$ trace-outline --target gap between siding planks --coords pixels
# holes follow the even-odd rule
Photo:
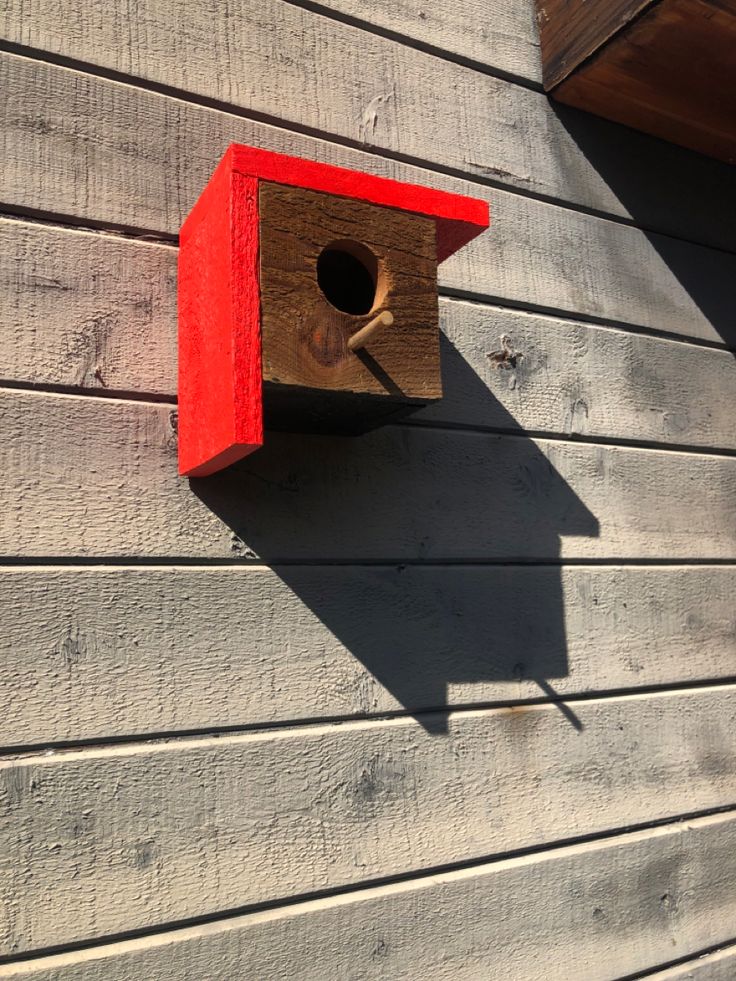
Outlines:
[[[270,434],[262,451],[212,478],[188,481],[177,478],[175,417],[169,406],[8,390],[0,393],[0,443],[9,502],[0,518],[0,553],[8,557],[69,557],[260,558],[264,561],[430,561],[604,559],[716,560],[733,558],[736,543],[736,458],[410,427],[387,427],[358,439]]]
[[[736,361],[731,353],[572,322],[565,322],[535,314],[446,298],[441,299],[443,398],[438,404],[415,415],[413,421],[596,438],[616,439],[719,449],[736,449],[731,407],[736,398]],[[5,312],[0,355],[0,377],[4,382],[89,389],[103,396],[107,391],[171,398],[176,397],[176,250],[116,237],[0,219],[0,304]]]
[[[162,0],[111,21],[102,5],[60,2],[51,14],[39,1],[24,6],[17,0],[5,8],[1,35],[9,41],[65,57],[178,91],[185,98],[198,98],[340,141],[511,187],[526,193],[629,219],[648,228],[734,249],[736,242],[722,216],[736,203],[730,168],[627,129],[551,104],[546,96],[276,0],[211,10],[192,4],[176,7]]]
[[[736,975],[736,946],[732,945],[675,966],[653,973],[639,975],[649,981],[732,981]]]
[[[493,855],[676,817],[686,796],[690,809],[705,811],[732,805],[736,756],[736,688],[729,686],[689,692],[670,692],[575,703],[576,726],[552,704],[450,714],[443,729],[428,730],[409,718],[26,756],[0,762],[0,793],[9,818],[1,832],[6,900],[0,914],[2,952],[5,956],[108,936],[124,930],[158,928],[170,922],[448,865],[488,859]],[[42,897],[55,895],[53,918]]]
[[[388,975],[398,981],[429,975],[441,981],[469,981],[481,972],[501,981],[545,981],[553,976],[568,981],[609,981],[612,962],[618,972],[639,972],[656,962],[725,942],[736,905],[735,823],[732,814],[698,819],[496,863],[312,901],[0,967],[0,978],[28,978],[32,981],[139,981],[178,981],[185,976],[231,981],[235,977],[288,978],[298,962],[302,981],[322,981],[329,977],[358,977],[382,981]],[[652,976],[657,981],[732,981],[733,948]],[[437,937],[442,936],[442,960],[435,958]]]
[[[90,221],[174,234],[199,195],[222,152],[233,139],[457,192],[491,199],[492,228],[440,267],[441,288],[532,307],[569,313],[736,346],[730,284],[736,276],[735,256],[525,199],[503,191],[495,191],[226,114],[41,63],[0,54],[0,73],[16,96],[3,125],[8,164],[0,174],[0,199],[6,208],[29,209]],[[60,103],[81,137],[71,143],[57,125]],[[33,119],[13,107],[33,105]],[[52,166],[38,167],[39,159],[54,161]],[[88,145],[98,147],[94,155],[87,153]]]
[[[3,745],[8,746],[143,736],[167,731],[284,725],[292,722],[561,696],[731,679],[734,669],[736,569],[721,567],[645,568],[336,567],[272,569],[254,568],[7,568],[0,573],[0,603],[6,611],[0,655],[0,703],[3,707]]]

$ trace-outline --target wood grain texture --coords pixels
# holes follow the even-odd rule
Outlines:
[[[0,378],[5,381],[147,393],[158,396],[176,392],[177,249],[111,235],[103,236],[0,219],[0,319],[2,334],[0,349]]]
[[[711,817],[533,855],[292,906],[23,963],[0,966],[0,978],[29,978],[33,981],[188,981],[204,978],[223,981],[244,977],[322,981],[333,978],[410,981],[423,976],[445,981],[472,981],[483,976],[503,981],[610,981],[613,963],[618,974],[638,971],[726,939],[736,906],[736,830],[732,815]],[[726,953],[696,962],[697,966],[656,975],[657,981],[730,981]]]
[[[203,189],[224,149],[233,140],[315,158],[337,164],[492,201],[494,227],[440,267],[440,287],[524,306],[543,307],[736,346],[732,283],[736,278],[736,257],[499,191],[495,191],[207,109],[56,67],[0,54],[0,81],[9,95],[0,140],[6,163],[0,174],[0,200],[8,207],[33,209],[173,235]],[[720,219],[729,202],[725,193],[719,197],[719,220],[708,225],[717,231],[730,227]],[[679,187],[671,203],[673,214],[679,209],[684,188]],[[700,214],[705,206],[689,184],[685,200],[697,199]],[[658,171],[658,186],[667,182],[667,169]],[[59,123],[58,105],[65,105],[64,124]]]
[[[105,4],[57,0],[52,9],[45,2],[9,2],[0,29],[5,39],[166,85],[265,117],[345,140],[607,213],[633,218],[640,224],[710,243],[724,209],[724,194],[733,202],[733,183],[726,171],[599,120],[561,117],[543,95],[276,0],[262,0],[257,4],[206,7],[181,0],[141,0],[111,17]],[[699,188],[697,208],[686,197],[693,186]],[[680,185],[676,198],[668,197],[666,184]],[[720,229],[734,248],[733,230]],[[710,181],[722,187],[721,197],[714,196]],[[26,115],[28,111],[16,106],[13,114]]]
[[[2,397],[0,440],[9,503],[0,519],[0,549],[5,556],[126,556],[220,558],[259,557],[271,563],[286,560],[529,560],[569,558],[731,559],[736,545],[736,458],[625,448],[407,427],[388,427],[357,439],[271,434],[262,450],[219,474],[190,483],[176,476],[175,418],[169,407],[81,397],[5,392]]]
[[[736,570],[726,567],[638,568],[339,567],[228,568],[7,569],[0,579],[0,604],[5,612],[0,657],[0,698],[3,744],[17,746],[187,730],[269,724],[508,701],[732,678],[736,672],[736,612],[733,606]]]
[[[548,90],[557,85],[649,5],[654,0],[566,0],[537,0],[537,19],[539,24],[544,88]]]
[[[594,53],[590,59],[554,89],[554,97],[563,102],[732,164],[736,161],[736,63],[733,56],[736,43],[736,1],[725,0],[663,0],[652,6]]]
[[[441,396],[437,292],[436,225],[433,219],[341,197],[264,182],[260,186],[261,231],[260,276],[264,380],[292,386],[359,392],[430,401]],[[334,307],[320,286],[319,258],[329,247],[343,248],[359,247],[374,268],[363,267],[372,281],[372,296],[367,309],[354,314]],[[382,331],[368,347],[369,361],[350,352],[346,342],[379,311],[389,310],[395,318],[390,330]],[[345,280],[345,272],[339,272],[337,287]]]
[[[507,309],[441,298],[443,400],[416,418],[442,423],[648,441],[717,448],[736,448],[732,408],[736,395],[736,362],[731,354]],[[176,392],[176,253],[174,248],[0,219],[0,379],[11,382],[129,393],[172,399]],[[507,336],[511,354],[504,357],[503,337]]]
[[[0,831],[3,901],[0,913],[0,950],[5,955],[137,929],[253,904],[478,859],[513,850],[644,823],[731,804],[736,783],[736,688],[726,687],[574,703],[572,718],[556,704],[450,714],[441,735],[408,718],[281,730],[276,732],[30,755],[0,762],[0,799],[9,818]]]

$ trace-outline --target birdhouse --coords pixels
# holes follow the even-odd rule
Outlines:
[[[487,202],[234,144],[227,151],[181,229],[179,267],[179,470],[186,476],[204,476],[217,471],[262,446],[264,429],[357,435],[416,410],[442,396],[437,297],[437,265],[489,225]]]

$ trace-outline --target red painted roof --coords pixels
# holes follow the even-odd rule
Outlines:
[[[271,182],[284,184],[356,199],[434,218],[437,229],[437,259],[440,263],[489,226],[489,207],[486,201],[412,184],[238,144],[231,144],[218,167]],[[185,235],[189,224],[195,222],[200,199],[181,229]]]

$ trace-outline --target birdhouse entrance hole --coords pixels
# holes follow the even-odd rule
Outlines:
[[[379,281],[379,267],[377,258],[367,247],[356,241],[340,240],[331,243],[324,248],[317,258],[317,281],[322,292],[330,304],[341,312],[358,316],[370,313],[375,304]]]

